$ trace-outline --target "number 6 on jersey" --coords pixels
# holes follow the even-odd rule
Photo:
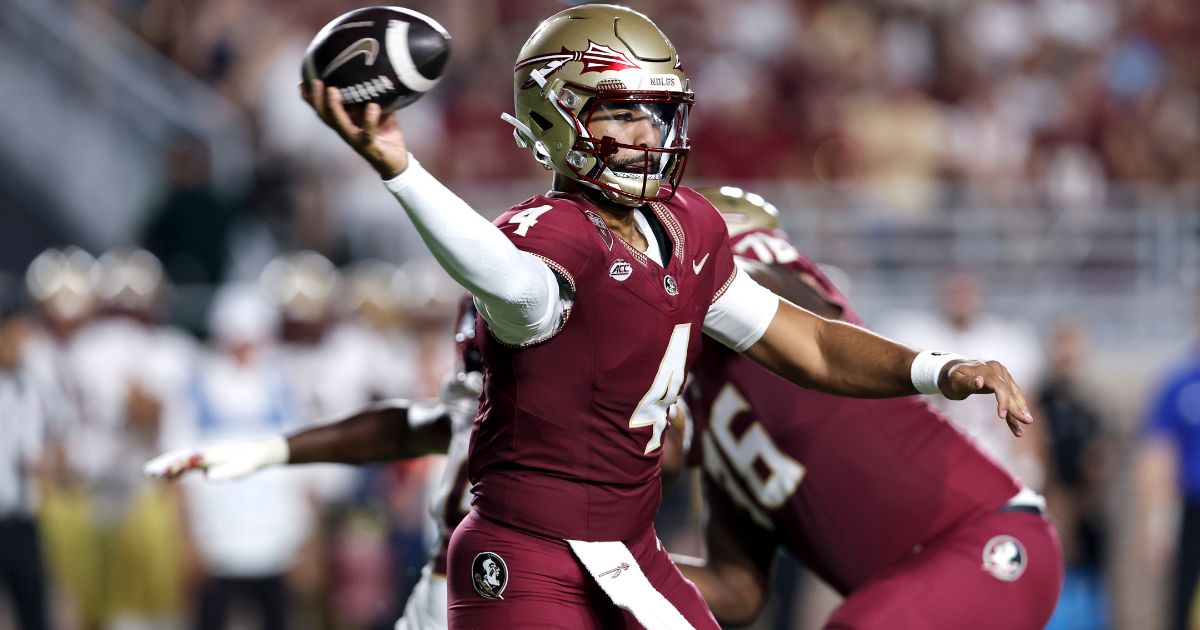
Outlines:
[[[667,410],[677,400],[686,376],[686,360],[690,337],[691,324],[676,324],[666,350],[652,384],[631,417],[629,425],[630,429],[653,425],[653,433],[643,452],[647,455],[661,446],[661,436],[667,425]]]

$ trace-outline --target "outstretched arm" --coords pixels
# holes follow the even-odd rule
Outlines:
[[[337,422],[308,428],[287,437],[290,464],[329,462],[355,465],[420,457],[429,454],[444,453],[449,443],[451,432],[451,422],[447,408],[439,403],[410,403],[406,401],[383,401],[367,407]]]
[[[175,479],[190,470],[201,470],[213,479],[236,479],[270,466],[309,463],[339,463],[355,465],[412,458],[445,451],[450,441],[451,429],[450,409],[442,403],[393,400],[373,404],[334,422],[309,427],[289,436],[280,434],[259,438],[226,442],[169,452],[148,462],[143,470],[148,476]]]
[[[407,151],[402,132],[393,115],[382,113],[378,104],[368,104],[355,119],[343,108],[338,91],[315,81],[303,87],[303,95],[323,121],[380,174],[389,190],[401,204],[433,256],[453,279],[475,296],[493,333],[507,343],[521,344],[547,336],[557,328],[566,307],[559,290],[558,278],[542,260],[518,248],[494,226],[424,169]]]
[[[751,278],[776,271],[754,261],[739,260],[750,272],[740,271],[730,288],[711,308],[705,323],[707,332],[723,343],[745,354],[773,372],[799,385],[838,395],[863,398],[877,398],[936,392],[955,400],[974,394],[994,393],[997,399],[997,412],[1015,435],[1023,435],[1021,425],[1033,422],[1023,394],[1004,366],[995,361],[973,361],[947,353],[917,351],[854,325],[818,316],[767,290]]]

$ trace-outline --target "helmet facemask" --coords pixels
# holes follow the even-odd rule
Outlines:
[[[609,199],[621,203],[669,200],[682,174],[690,147],[687,138],[687,120],[692,97],[690,93],[619,91],[598,91],[586,98],[585,103],[576,117],[580,123],[578,137],[565,159],[577,180],[599,190]],[[661,185],[665,180],[669,188]]]

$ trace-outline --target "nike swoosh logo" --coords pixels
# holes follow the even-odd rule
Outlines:
[[[338,68],[346,63],[356,55],[361,54],[366,57],[365,64],[368,66],[373,65],[379,53],[379,44],[377,40],[373,38],[364,38],[359,40],[344,50],[328,64],[322,74],[322,79],[326,78]]]
[[[709,257],[709,254],[705,254],[705,255],[698,263],[693,261],[692,265],[694,273],[698,275],[703,267],[704,267]]]

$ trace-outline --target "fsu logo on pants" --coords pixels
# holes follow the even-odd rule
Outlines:
[[[994,577],[1003,581],[1016,581],[1023,573],[1027,564],[1027,557],[1025,549],[1021,542],[1012,536],[1000,535],[990,539],[984,547],[982,557],[983,563],[982,568]]]
[[[508,577],[508,569],[503,559],[497,554],[490,552],[480,552],[474,559],[472,565],[472,584],[476,592],[485,599],[503,600],[502,594],[507,585]]]

